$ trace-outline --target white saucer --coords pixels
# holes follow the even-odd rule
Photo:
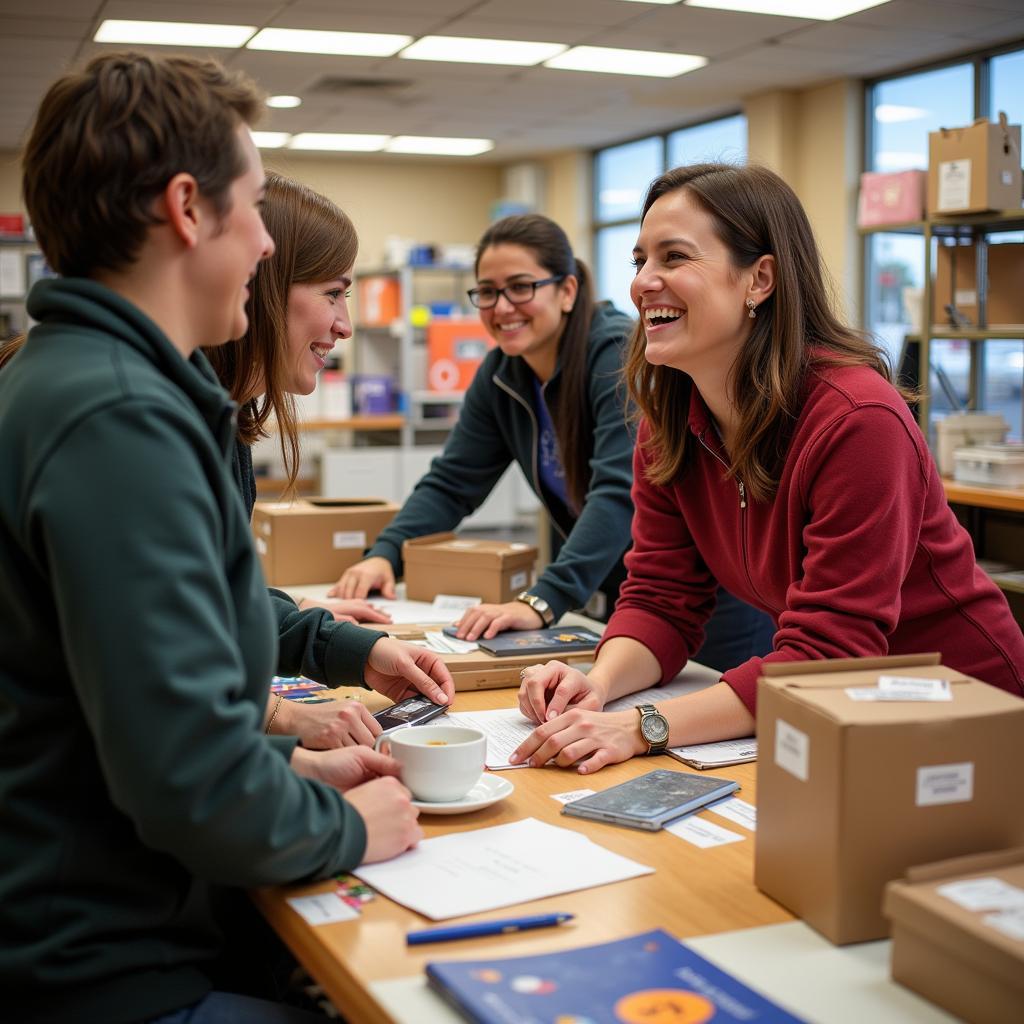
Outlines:
[[[411,803],[423,813],[440,814],[458,814],[476,810],[489,806],[504,798],[514,791],[514,785],[505,778],[485,772],[468,792],[459,800],[447,802],[429,802],[413,799]]]

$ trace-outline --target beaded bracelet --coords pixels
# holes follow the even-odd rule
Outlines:
[[[276,703],[265,729],[266,734],[270,734],[272,726],[279,712],[283,699],[282,695],[277,695],[276,699]]]

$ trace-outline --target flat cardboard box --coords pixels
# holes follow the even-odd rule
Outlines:
[[[1024,700],[939,664],[938,654],[765,665],[758,691],[758,826],[755,850],[755,885],[836,944],[885,938],[890,927],[882,914],[883,888],[912,865],[1024,843]],[[948,702],[854,700],[845,692],[849,688],[876,688],[880,674],[949,680],[952,699]]]
[[[1021,125],[1007,125],[1005,114],[1000,112],[998,122],[994,124],[983,118],[966,127],[943,129],[929,134],[928,212],[930,216],[1014,209],[1021,207],[1022,189],[1021,150]]]
[[[430,390],[440,392],[465,391],[469,386],[477,370],[489,350],[494,347],[495,342],[477,317],[472,320],[462,319],[435,319],[427,326],[426,333],[428,360],[428,386]]]
[[[946,305],[953,304],[959,312],[967,317],[970,327],[1024,325],[1024,243],[1002,243],[987,245],[988,268],[986,298],[986,325],[979,324],[976,246],[972,243],[965,245],[939,245],[937,251],[935,283],[933,291],[933,323],[938,326],[951,326]]]
[[[504,603],[510,601],[531,584],[533,571],[538,552],[535,546],[491,540],[476,540],[457,537],[454,533],[438,533],[408,540],[403,543],[404,576],[406,585],[406,595],[409,600],[432,601],[439,594],[447,594],[480,597],[484,603]]]
[[[451,674],[457,691],[520,687],[520,673],[522,668],[537,664],[548,659],[534,655],[518,655],[498,657],[481,650],[464,654],[439,654]],[[402,624],[375,626],[368,624],[366,628],[383,629],[396,638],[409,641],[423,639],[425,631],[438,631],[443,627],[435,623],[426,625]],[[594,661],[594,651],[561,652],[559,660],[581,667]]]
[[[910,869],[905,879],[886,886],[884,909],[891,921],[893,937],[891,970],[893,979],[964,1020],[979,1024],[1003,1024],[1024,1018],[1024,914],[1024,910],[1010,911],[1010,905],[1024,906],[1024,848],[1019,848],[965,857]],[[963,906],[964,889],[954,892],[944,887],[978,879],[997,880],[984,909],[972,909],[970,900]]]
[[[337,579],[344,570],[362,559],[364,552],[391,521],[399,509],[399,505],[377,498],[355,499],[335,499],[315,497],[291,502],[256,502],[252,519],[252,527],[255,543],[267,582],[273,586],[301,585]]]

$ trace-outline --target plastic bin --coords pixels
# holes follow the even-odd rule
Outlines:
[[[956,449],[954,453],[955,466],[954,479],[959,482],[998,487],[1024,488],[1024,443],[1018,443],[979,445]]]
[[[953,476],[955,469],[954,453],[956,449],[977,445],[999,444],[1005,440],[1010,427],[1001,415],[976,412],[952,413],[936,422],[937,443],[936,448],[936,460],[940,473],[945,476]]]

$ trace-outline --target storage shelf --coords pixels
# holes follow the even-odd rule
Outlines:
[[[974,507],[1016,512],[1024,512],[1024,490],[1005,488],[993,488],[961,483],[944,477],[943,484],[949,503],[960,504]]]
[[[344,419],[338,418],[321,418],[301,420],[297,424],[300,430],[315,431],[344,430],[359,431],[399,431],[405,426],[406,421],[404,416],[400,414],[383,415],[376,415],[356,416]]]
[[[1024,325],[1001,325],[996,327],[986,328],[967,328],[933,327],[928,336],[931,340],[961,340],[975,342],[993,340],[1017,340],[1024,339]],[[922,336],[917,332],[904,335],[907,341],[917,342],[921,341]]]

